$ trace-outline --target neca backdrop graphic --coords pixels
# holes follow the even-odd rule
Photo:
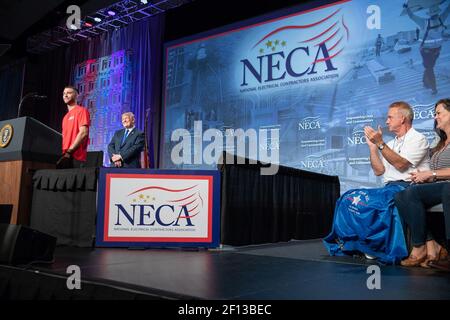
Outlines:
[[[171,158],[171,151],[180,141],[171,139],[173,131],[182,128],[190,132],[190,136],[184,138],[193,140],[198,133],[194,131],[195,123],[201,121],[203,132],[211,128],[223,131],[223,149],[256,160],[263,151],[279,152],[280,165],[340,176],[342,193],[351,188],[380,186],[382,182],[370,169],[369,152],[363,132],[364,125],[381,126],[386,140],[392,138],[385,125],[387,109],[392,102],[402,100],[411,104],[415,113],[414,127],[427,136],[431,144],[435,141],[433,112],[435,102],[440,98],[450,96],[449,61],[450,49],[448,28],[442,32],[442,48],[434,70],[436,76],[437,94],[426,87],[422,81],[424,70],[420,49],[425,34],[407,14],[401,0],[385,1],[362,1],[344,1],[318,8],[300,7],[275,13],[270,17],[258,18],[190,38],[167,44],[165,49],[164,128],[161,162],[164,168],[215,168],[215,164],[194,162],[174,163]],[[279,142],[269,138],[269,143],[258,143],[258,151],[247,147],[244,151],[226,146],[225,137],[234,129],[278,129]],[[428,20],[428,10],[415,6],[410,8],[414,14]],[[442,13],[450,4],[450,0],[436,2]],[[203,148],[194,148],[192,143],[192,157]],[[205,147],[212,141],[199,141]]]

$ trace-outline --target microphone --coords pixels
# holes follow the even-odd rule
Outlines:
[[[21,99],[21,100],[19,104],[18,111],[18,116],[17,114],[18,119],[21,115],[21,112],[22,106],[25,100],[29,98],[41,99],[45,99],[48,97],[44,95],[39,95],[39,94],[35,92],[31,92],[27,94]]]

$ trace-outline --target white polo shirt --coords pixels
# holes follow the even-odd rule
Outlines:
[[[421,171],[425,171],[430,170],[429,149],[429,144],[427,138],[412,127],[403,137],[394,139],[388,142],[387,146],[407,160],[412,164],[408,169],[403,172],[398,171],[395,167],[382,157],[382,161],[385,168],[385,172],[383,178],[384,183],[401,180],[406,181],[411,181],[409,174],[418,170]]]

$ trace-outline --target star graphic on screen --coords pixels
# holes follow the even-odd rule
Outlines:
[[[356,196],[353,198],[352,205],[358,205],[358,204],[361,200],[361,196],[359,195],[357,196]]]
[[[279,44],[279,40],[276,40],[275,42],[275,46]]]
[[[268,41],[266,44],[266,45],[268,48],[272,47],[272,41]]]
[[[260,48],[259,52],[262,53],[264,53],[264,49],[262,48]]]
[[[282,46],[286,46],[287,45],[286,41],[282,41],[281,44]]]

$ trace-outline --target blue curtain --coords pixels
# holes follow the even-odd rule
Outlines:
[[[75,66],[90,59],[95,59],[109,55],[120,50],[132,50],[134,65],[131,110],[136,115],[136,127],[143,129],[146,109],[150,108],[151,112],[148,126],[149,130],[148,134],[150,167],[158,168],[158,144],[160,131],[162,60],[162,48],[165,16],[160,14],[134,23],[126,27],[110,32],[105,33],[96,37],[75,43],[67,47],[60,48],[39,56],[30,57],[27,64],[24,93],[35,91],[48,96],[48,100],[41,106],[37,106],[31,115],[60,132],[62,119],[67,110],[62,100],[62,93],[64,86],[73,82]]]

